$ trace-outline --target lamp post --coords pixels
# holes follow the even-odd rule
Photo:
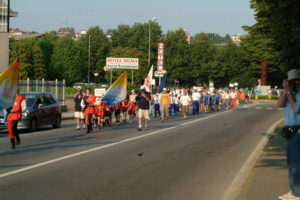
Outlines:
[[[98,79],[99,73],[97,72],[94,73],[94,75],[97,83]]]
[[[91,50],[90,40],[91,36],[89,34],[88,38],[89,36],[89,41],[88,50],[89,54],[88,52],[88,85],[90,82],[90,54],[91,56],[90,48]]]
[[[151,53],[150,48],[151,50],[151,22],[157,21],[157,18],[151,18],[153,19],[149,20],[149,39],[148,54],[148,66],[150,66],[150,61]]]
[[[105,72],[110,71],[110,86],[112,83],[112,69],[107,67],[106,65],[104,68],[103,68]]]

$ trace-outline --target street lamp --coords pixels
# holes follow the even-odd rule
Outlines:
[[[88,66],[88,83],[90,83],[90,61],[91,51],[90,53],[91,49],[90,40],[91,36],[89,34],[89,42],[88,49],[89,47],[88,52],[89,52],[88,55],[88,63],[89,61]]]
[[[110,71],[110,86],[112,83],[112,69],[107,67],[108,66],[104,66],[103,69],[105,72]]]
[[[97,83],[98,79],[97,81],[99,74],[100,73],[96,72],[94,74],[96,80],[95,80]]]
[[[149,19],[149,39],[148,54],[148,65],[150,68],[150,55],[151,57],[150,53],[151,54],[150,50],[151,46],[151,22],[157,21],[157,20],[156,16],[154,19],[153,17],[150,21]]]

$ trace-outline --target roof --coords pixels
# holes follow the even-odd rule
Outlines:
[[[0,0],[0,17],[4,10],[5,12],[6,10],[7,4],[4,2],[2,1],[4,0]],[[18,16],[18,12],[16,12],[11,9],[10,10],[10,17],[17,17]],[[3,7],[4,4],[4,9]]]
[[[44,35],[45,34],[26,34],[22,35],[15,35],[11,37],[15,40],[20,40],[30,38],[38,38]]]

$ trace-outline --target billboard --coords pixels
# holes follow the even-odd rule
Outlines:
[[[138,69],[139,67],[139,59],[137,58],[119,58],[109,57],[107,58],[106,59],[106,67],[112,69]]]
[[[160,72],[163,70],[164,61],[163,63],[164,57],[164,43],[159,43],[158,46],[158,56],[157,67],[157,71]]]

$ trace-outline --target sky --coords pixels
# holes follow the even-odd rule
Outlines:
[[[244,25],[252,25],[255,23],[254,12],[250,7],[249,0],[11,0],[11,8],[19,13],[19,16],[11,19],[11,28],[17,28],[28,31],[36,31],[41,33],[49,31],[57,30],[61,27],[74,27],[75,31],[86,30],[92,26],[98,26],[105,31],[109,29],[115,29],[118,25],[123,24],[133,25],[135,23],[144,23],[154,18],[156,18],[164,33],[170,30],[175,30],[182,27],[192,35],[202,32],[216,33],[222,35],[228,34],[233,35],[237,33],[245,33],[241,27]]]

